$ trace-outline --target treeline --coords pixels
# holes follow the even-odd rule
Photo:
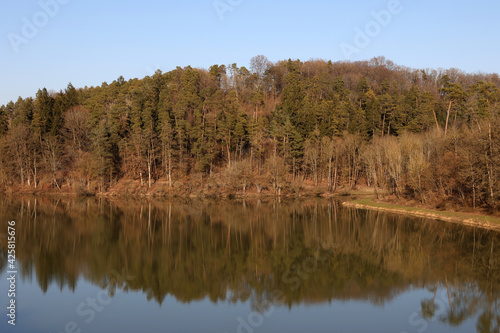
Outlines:
[[[187,67],[127,81],[121,77],[111,83],[95,87],[76,89],[71,85],[58,93],[40,89],[34,98],[19,99],[0,108],[0,130],[2,157],[0,167],[0,182],[4,187],[27,186],[36,188],[45,182],[52,187],[104,192],[122,179],[136,179],[147,189],[161,179],[170,188],[196,180],[201,183],[218,178],[217,186],[230,186],[242,192],[253,186],[259,192],[267,187],[276,193],[299,191],[305,181],[315,185],[328,185],[329,191],[364,183],[392,194],[429,202],[444,198],[466,206],[496,208],[500,198],[500,176],[498,122],[500,111],[500,77],[496,74],[467,74],[457,70],[415,70],[399,66],[381,57],[363,62],[346,62],[285,60],[271,63],[263,55],[251,58],[250,67],[214,65],[207,70]]]

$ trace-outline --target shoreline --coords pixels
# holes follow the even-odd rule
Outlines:
[[[399,205],[383,202],[374,201],[376,194],[369,188],[362,187],[357,189],[340,189],[332,193],[323,188],[304,188],[299,192],[277,195],[268,190],[260,193],[249,191],[245,193],[234,191],[213,193],[202,191],[198,193],[177,191],[120,191],[114,190],[102,193],[94,192],[87,192],[83,194],[76,191],[59,190],[49,191],[40,189],[33,191],[3,191],[2,195],[12,196],[57,197],[88,198],[94,197],[98,198],[117,199],[121,198],[126,199],[134,198],[139,199],[216,199],[235,200],[268,198],[289,199],[305,199],[310,198],[337,199],[345,207],[373,210],[402,215],[432,219],[486,229],[500,232],[500,217],[484,214],[450,211],[443,211],[412,206]]]
[[[419,217],[437,220],[485,229],[496,231],[500,231],[500,218],[493,216],[461,212],[443,211],[429,209],[410,206],[405,206],[379,202],[375,202],[370,199],[357,199],[350,201],[343,201],[342,204],[345,207],[350,207],[360,209],[372,210],[390,213],[415,217]]]

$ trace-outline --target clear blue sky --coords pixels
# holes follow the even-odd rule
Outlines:
[[[0,105],[19,97],[33,96],[40,87],[57,90],[64,89],[70,81],[76,87],[100,85],[104,81],[111,82],[122,74],[126,79],[146,76],[157,68],[167,71],[179,66],[208,67],[213,64],[228,64],[236,62],[241,66],[247,66],[251,57],[262,53],[273,61],[291,58],[305,60],[320,58],[334,61],[347,60],[339,45],[345,43],[353,45],[357,27],[363,30],[374,20],[370,12],[385,9],[392,0],[359,0],[355,1],[317,0],[302,1],[288,0],[218,0],[233,9],[224,13],[222,21],[214,7],[214,0],[167,1],[93,0],[24,0],[20,1],[4,1],[0,15]],[[383,55],[398,64],[415,68],[459,68],[468,72],[500,72],[500,3],[492,0],[467,1],[463,0],[445,1],[400,0],[401,12],[392,16],[390,23],[380,29],[367,46],[361,48],[348,60],[362,60]],[[43,13],[41,4],[52,1],[65,2],[52,17]],[[25,21],[42,25],[36,34],[22,32]],[[24,39],[15,53],[11,41],[13,34]]]

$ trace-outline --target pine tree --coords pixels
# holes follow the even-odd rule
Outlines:
[[[47,89],[43,88],[42,90],[38,90],[34,103],[33,118],[32,126],[37,134],[42,135],[50,131],[53,127],[53,116],[52,111],[54,100],[48,93]]]
[[[97,126],[92,129],[91,135],[93,164],[92,169],[95,176],[99,178],[99,191],[103,192],[105,188],[106,178],[112,171],[112,161],[113,155],[111,149],[109,129],[108,129],[106,120],[104,119],[98,122]]]

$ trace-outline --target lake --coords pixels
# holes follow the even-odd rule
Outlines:
[[[1,332],[243,332],[247,333],[268,332],[498,332],[500,325],[500,235],[495,232],[436,221],[342,207],[338,201],[327,199],[279,200],[273,198],[258,200],[127,200],[91,198],[1,197],[0,202],[0,272]],[[15,220],[15,297],[8,297],[10,282],[7,234],[8,222]],[[8,307],[11,299],[15,299],[15,327],[9,324]]]

